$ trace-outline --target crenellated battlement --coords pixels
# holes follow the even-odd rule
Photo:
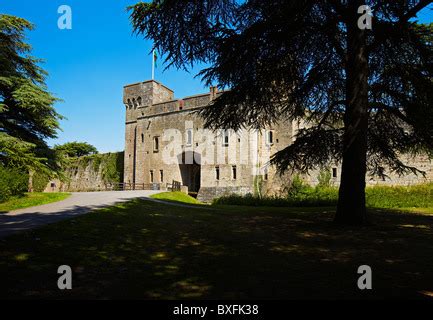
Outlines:
[[[126,110],[126,122],[136,121],[139,116],[144,112],[139,110],[156,104],[171,101],[174,99],[174,92],[170,89],[162,84],[158,82],[153,80],[143,82],[137,83],[124,86],[123,93],[123,102],[125,106]]]
[[[182,99],[174,99],[174,93],[172,90],[158,82],[153,80],[142,82],[124,86],[123,102],[126,108],[126,122],[128,123],[137,121],[139,119],[176,112],[196,109],[208,106],[210,102],[223,93],[218,91],[216,87],[211,87],[209,93],[202,94],[186,97]]]

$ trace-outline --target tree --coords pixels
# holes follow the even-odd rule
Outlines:
[[[422,174],[418,169],[401,161],[401,153],[419,154],[433,151],[433,82],[433,46],[432,27],[419,24],[414,20],[419,11],[428,7],[432,1],[418,0],[379,1],[297,0],[249,0],[240,2],[233,0],[182,1],[167,0],[136,4],[131,7],[131,20],[135,32],[154,42],[154,47],[165,54],[167,67],[187,68],[198,61],[210,65],[199,73],[205,83],[231,89],[214,101],[212,107],[200,111],[208,128],[262,127],[280,121],[305,120],[309,126],[299,132],[295,142],[273,156],[272,161],[281,172],[289,169],[305,172],[317,167],[324,167],[332,160],[342,161],[342,172],[337,211],[335,221],[344,224],[364,224],[367,220],[365,202],[366,173],[385,175],[384,168],[400,174],[411,172]],[[372,30],[359,27],[358,23],[366,19],[359,12],[367,4],[374,14]]]
[[[98,150],[92,145],[88,143],[84,142],[69,142],[62,145],[56,145],[54,148],[55,151],[60,153],[69,157],[79,157],[98,153]]]
[[[0,19],[0,163],[10,167],[19,167],[27,170],[50,173],[59,169],[55,154],[44,141],[48,138],[55,138],[61,117],[54,109],[54,103],[58,100],[48,92],[45,83],[46,72],[39,65],[42,61],[31,56],[31,46],[25,42],[25,32],[33,29],[33,25],[24,19],[13,16],[1,14]]]

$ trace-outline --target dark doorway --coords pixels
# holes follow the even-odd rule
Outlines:
[[[197,194],[200,189],[201,179],[201,159],[199,154],[192,151],[187,151],[178,156],[178,161],[183,185],[188,186],[188,191],[193,194]]]

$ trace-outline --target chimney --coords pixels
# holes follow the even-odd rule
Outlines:
[[[211,86],[210,89],[210,100],[214,100],[215,99],[218,92],[218,87],[216,86]]]

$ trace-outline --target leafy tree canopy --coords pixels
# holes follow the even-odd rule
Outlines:
[[[48,74],[38,65],[43,61],[31,56],[31,46],[25,42],[25,32],[33,29],[33,25],[25,19],[0,13],[0,162],[8,166],[18,166],[32,170],[50,172],[58,170],[57,161],[54,154],[49,148],[45,141],[48,138],[55,138],[59,125],[59,120],[63,118],[54,110],[54,105],[58,100],[48,92],[45,83],[45,78]]]
[[[56,145],[54,148],[55,151],[59,152],[63,155],[70,157],[79,157],[98,153],[98,150],[92,145],[88,143],[84,142],[70,142],[60,145]]]
[[[245,1],[221,0],[156,1],[149,3],[140,2],[131,7],[131,19],[135,32],[153,41],[155,48],[166,55],[166,65],[187,69],[198,61],[211,65],[199,73],[206,84],[230,89],[213,102],[212,107],[202,109],[201,114],[210,128],[264,127],[281,121],[304,120],[305,128],[299,131],[295,142],[276,154],[272,161],[282,171],[292,169],[305,172],[333,161],[342,161],[342,173],[337,220],[344,223],[362,223],[366,221],[365,198],[365,177],[367,172],[382,175],[385,168],[396,173],[420,172],[417,168],[401,160],[401,153],[421,154],[433,150],[433,45],[432,26],[419,24],[415,20],[418,13],[429,6],[433,1],[419,0],[374,1],[312,0],[249,0]],[[359,7],[369,5],[374,16],[371,30],[359,27]]]

